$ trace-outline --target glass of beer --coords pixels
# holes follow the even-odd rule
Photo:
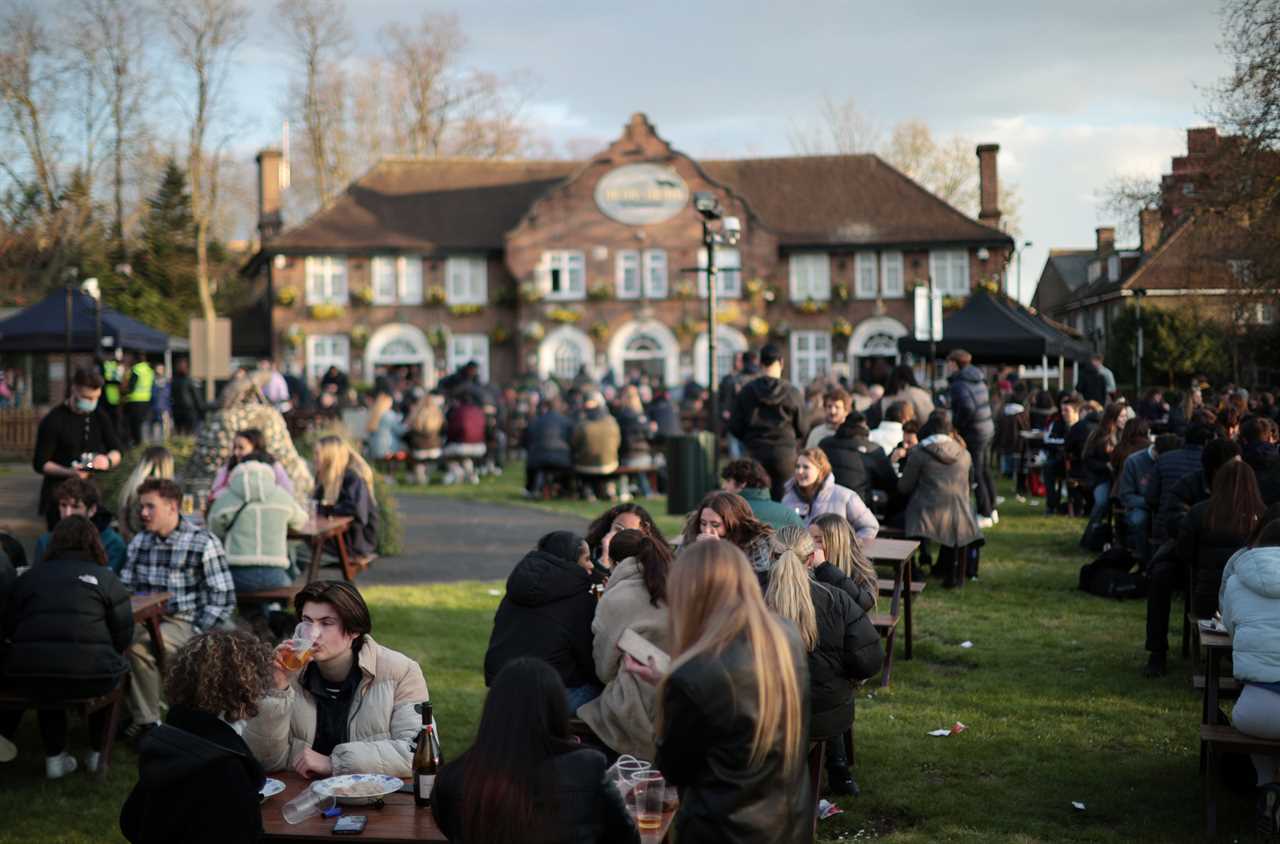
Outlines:
[[[289,672],[301,671],[313,657],[316,638],[310,624],[303,622],[296,626],[293,636],[282,643],[286,646],[280,653],[280,659],[282,664]]]
[[[194,497],[190,494],[183,494],[181,501],[181,515],[189,516],[193,514],[195,507]]]
[[[662,774],[656,770],[639,771],[631,777],[632,789],[628,799],[638,828],[642,836],[655,834],[661,827],[665,801],[666,782]]]

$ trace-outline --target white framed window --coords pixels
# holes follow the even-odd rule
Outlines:
[[[818,301],[826,301],[830,299],[830,261],[828,253],[803,253],[791,255],[789,260],[791,301],[801,302],[811,299]]]
[[[886,298],[901,298],[905,295],[904,278],[904,261],[902,252],[885,252],[880,254],[881,282],[882,295]]]
[[[585,298],[586,285],[585,258],[583,251],[573,250],[544,251],[539,269],[541,288],[546,298],[556,300],[572,300]]]
[[[373,303],[379,305],[394,305],[397,301],[399,284],[397,267],[398,259],[394,256],[374,256],[371,261],[371,275],[373,298]]]
[[[398,290],[400,303],[404,305],[422,305],[424,297],[423,276],[423,263],[420,256],[401,256],[398,260]]]
[[[1275,322],[1277,310],[1275,303],[1256,303],[1256,323],[1263,325],[1269,325]]]
[[[333,304],[346,305],[348,296],[346,260],[346,256],[308,256],[305,260],[306,290],[306,300],[308,305],[323,304]]]
[[[632,299],[639,298],[642,293],[641,260],[640,252],[633,250],[617,250],[615,254],[615,274],[617,297],[621,299]]]
[[[967,251],[961,250],[930,251],[930,271],[935,289],[945,295],[966,296],[970,293],[969,267],[969,257]]]
[[[741,257],[739,249],[724,247],[715,249],[717,276],[717,296],[721,298],[741,298]],[[698,277],[699,295],[703,298],[707,297],[708,258],[706,248],[700,248],[698,255]]]
[[[879,290],[876,255],[872,252],[860,252],[855,255],[855,298],[860,299],[876,299]]]
[[[348,373],[350,362],[350,353],[349,338],[345,335],[309,335],[306,339],[307,356],[306,361],[306,374],[309,381],[318,381],[331,366],[335,366],[344,373]]]
[[[560,342],[554,350],[552,364],[552,374],[562,380],[570,381],[575,378],[585,362],[580,347],[577,343],[566,339]]]
[[[831,335],[829,331],[795,331],[790,334],[791,370],[793,383],[803,388],[815,378],[827,373],[831,366]]]
[[[450,371],[455,371],[460,367],[470,362],[474,362],[478,365],[480,378],[483,383],[489,383],[489,337],[485,334],[452,334],[450,338],[448,348],[448,366]]]
[[[661,249],[651,249],[643,251],[644,295],[652,299],[665,299],[668,295],[668,264],[666,251]]]
[[[446,258],[446,301],[449,305],[472,304],[485,304],[487,300],[487,262],[485,256],[473,256],[459,255]]]

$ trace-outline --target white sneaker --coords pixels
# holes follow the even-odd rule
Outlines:
[[[1003,496],[999,496],[999,494],[996,498],[996,501],[997,505],[1000,504],[1004,503],[1007,499]]]
[[[17,756],[18,751],[16,745],[11,741],[3,736],[0,736],[0,763],[6,763],[14,760]]]
[[[76,759],[68,753],[64,752],[62,754],[46,758],[46,775],[48,779],[59,779],[77,770],[78,764]]]
[[[991,520],[993,524],[998,525],[999,523],[999,515],[997,510],[993,509],[991,516]]]
[[[85,763],[85,770],[91,773],[97,773],[101,763],[101,753],[97,751],[91,751],[86,754]]]
[[[980,529],[989,529],[993,527],[995,523],[991,517],[979,516],[977,519],[977,523]]]

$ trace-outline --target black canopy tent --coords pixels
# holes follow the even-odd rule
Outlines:
[[[1051,361],[1058,362],[1061,381],[1065,381],[1064,368],[1066,361],[1077,362],[1088,359],[1092,351],[1087,345],[1061,330],[1048,320],[1008,298],[980,288],[974,291],[965,305],[943,319],[943,338],[934,344],[939,357],[945,357],[956,348],[970,352],[977,364],[1011,364],[1040,365],[1046,372]],[[931,344],[908,336],[898,339],[899,351],[928,359]]]
[[[59,289],[37,303],[0,322],[0,352],[59,353],[93,353],[97,351],[97,305],[92,297],[77,289]],[[171,338],[166,334],[105,306],[101,309],[101,329],[104,346],[154,354],[163,353],[171,349]],[[69,340],[67,330],[67,301],[70,295],[71,328]]]

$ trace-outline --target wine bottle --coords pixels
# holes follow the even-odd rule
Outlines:
[[[422,726],[417,739],[413,765],[415,803],[420,807],[429,807],[437,773],[442,765],[442,759],[439,741],[435,733],[432,704],[428,701],[418,707],[422,716]]]

